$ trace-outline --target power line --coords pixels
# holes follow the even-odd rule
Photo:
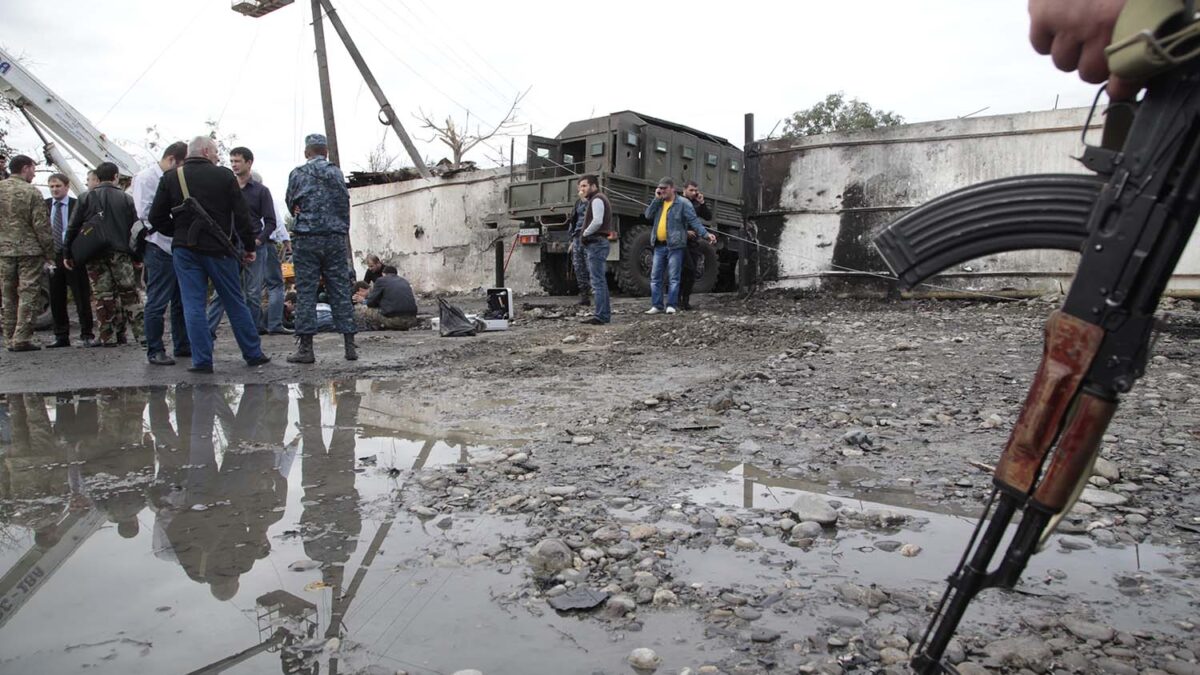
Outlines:
[[[102,124],[108,116],[126,97],[144,77],[175,44],[183,35],[187,33],[195,22],[205,10],[203,7],[189,21],[175,37],[168,41],[161,51],[157,54],[151,62],[138,76],[104,114],[97,120],[97,125]]]
[[[244,57],[241,65],[237,70],[237,75],[229,95],[216,120],[219,126],[229,105],[235,96],[258,39],[261,28],[261,22],[255,22],[255,31],[249,47]]]

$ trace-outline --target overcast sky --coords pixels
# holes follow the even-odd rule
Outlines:
[[[838,90],[914,122],[956,117],[987,108],[981,115],[1050,109],[1090,104],[1095,90],[1060,72],[1029,48],[1024,0],[767,1],[664,3],[611,0],[589,4],[542,1],[444,3],[436,0],[334,0],[335,7],[424,155],[435,161],[446,154],[410,116],[419,108],[436,115],[496,124],[518,92],[530,90],[517,114],[539,135],[554,136],[570,121],[630,109],[702,129],[742,144],[743,113],[755,112],[761,138],[783,117]],[[132,150],[144,146],[151,125],[168,141],[203,133],[210,118],[254,151],[266,183],[281,198],[289,169],[301,161],[303,135],[323,129],[308,0],[301,0],[257,20],[232,12],[229,0],[60,0],[52,3],[6,3],[0,44],[100,129]],[[342,166],[347,172],[366,168],[368,154],[385,138],[392,154],[402,151],[398,141],[376,118],[378,108],[335,33],[325,22]],[[38,144],[18,117],[10,140],[23,149],[36,151]],[[484,165],[510,142],[505,137],[467,155]]]

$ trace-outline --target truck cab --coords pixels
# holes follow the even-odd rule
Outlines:
[[[525,172],[514,176],[507,193],[508,217],[521,223],[519,242],[540,248],[537,276],[547,293],[561,295],[576,292],[579,282],[574,279],[568,253],[568,221],[573,211],[578,181],[585,174],[596,174],[615,214],[615,245],[610,251],[609,270],[621,291],[629,295],[648,295],[652,249],[650,225],[642,216],[661,177],[672,177],[681,191],[686,181],[696,180],[715,216],[705,227],[741,237],[743,162],[743,151],[722,138],[630,110],[569,124],[555,138],[529,136]],[[741,251],[738,241],[719,236],[716,247],[703,244],[705,262],[702,276],[697,280],[694,291],[732,290],[736,284],[734,271]]]

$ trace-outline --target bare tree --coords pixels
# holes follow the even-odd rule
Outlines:
[[[387,172],[392,170],[399,158],[399,154],[392,154],[387,151],[386,144],[386,135],[385,138],[369,153],[366,164],[365,170],[369,172]]]
[[[439,141],[451,150],[453,166],[456,168],[462,165],[463,157],[475,147],[494,137],[506,135],[522,124],[517,122],[516,116],[518,106],[528,93],[528,90],[516,97],[503,119],[489,130],[484,130],[477,122],[474,133],[471,133],[471,123],[469,110],[461,127],[448,115],[441,125],[434,121],[430,115],[421,110],[414,117],[421,122],[422,128],[432,131],[434,135],[425,142]]]

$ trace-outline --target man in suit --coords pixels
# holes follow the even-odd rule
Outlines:
[[[72,294],[80,328],[80,339],[85,347],[93,345],[94,340],[92,311],[90,305],[90,287],[84,265],[78,265],[71,271],[63,266],[63,255],[67,226],[76,208],[77,199],[68,195],[69,181],[65,174],[55,173],[47,181],[52,197],[45,200],[49,212],[55,252],[55,265],[50,274],[50,301],[55,339],[47,348],[70,347],[70,322],[67,303],[68,288]]]

